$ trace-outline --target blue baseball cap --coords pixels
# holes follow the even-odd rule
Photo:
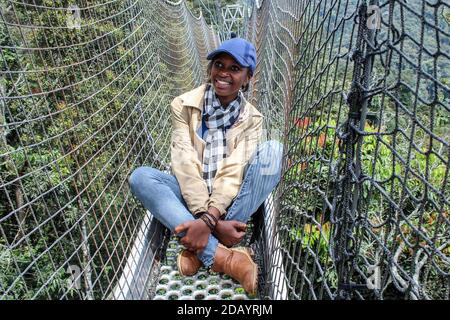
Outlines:
[[[218,55],[222,53],[226,53],[232,56],[242,67],[246,67],[250,69],[253,74],[256,67],[256,50],[253,44],[241,38],[233,38],[223,42],[217,49],[208,54],[207,59],[212,60]]]

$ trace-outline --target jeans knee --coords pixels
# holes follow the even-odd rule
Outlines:
[[[283,145],[279,142],[275,140],[265,141],[261,146],[260,151],[260,158],[264,159],[263,163],[268,163],[274,161],[277,163],[280,163],[282,159],[283,153]]]
[[[277,157],[277,159],[281,160],[283,153],[283,144],[278,141],[274,140],[269,140],[271,141],[267,141],[267,143],[272,151],[272,155],[276,157]]]
[[[150,167],[138,167],[130,175],[128,180],[131,191],[135,194],[136,194],[136,192],[143,183],[144,181],[148,181],[149,177],[150,179],[155,175],[157,170]]]
[[[270,164],[271,174],[280,173],[281,169],[282,160],[283,154],[283,145],[279,142],[275,140],[271,140],[263,143],[260,148],[259,157],[261,163],[266,166]]]

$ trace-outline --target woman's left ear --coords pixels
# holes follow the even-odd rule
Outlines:
[[[247,78],[246,80],[242,86],[242,88],[244,88],[249,84],[251,77],[249,73],[247,74]]]

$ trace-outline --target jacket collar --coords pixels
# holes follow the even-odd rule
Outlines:
[[[182,105],[196,108],[202,111],[203,107],[202,104],[204,96],[204,92],[206,87],[206,83],[188,92],[181,95]]]
[[[181,94],[182,104],[183,106],[187,106],[196,108],[200,110],[201,112],[203,109],[203,100],[206,87],[206,84],[204,84],[200,86],[182,95]],[[246,106],[248,102],[247,101],[243,95],[242,97],[243,99],[242,106]]]

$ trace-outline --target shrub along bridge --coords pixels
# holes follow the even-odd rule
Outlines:
[[[450,125],[449,121],[450,19],[449,2],[442,0],[331,0],[327,1],[267,0],[247,1],[222,9],[223,16],[212,1],[202,0],[200,17],[183,1],[150,0],[72,1],[27,1],[5,0],[0,2],[0,299],[165,299],[192,298],[247,299],[239,285],[227,278],[202,272],[194,278],[180,278],[173,263],[178,247],[167,231],[131,196],[127,179],[135,167],[146,165],[170,171],[169,147],[171,129],[169,103],[174,97],[204,82],[206,74],[205,55],[233,30],[256,44],[259,62],[247,98],[265,115],[265,139],[279,139],[285,146],[281,183],[255,215],[247,242],[254,248],[261,271],[258,298],[283,299],[449,299]]]

